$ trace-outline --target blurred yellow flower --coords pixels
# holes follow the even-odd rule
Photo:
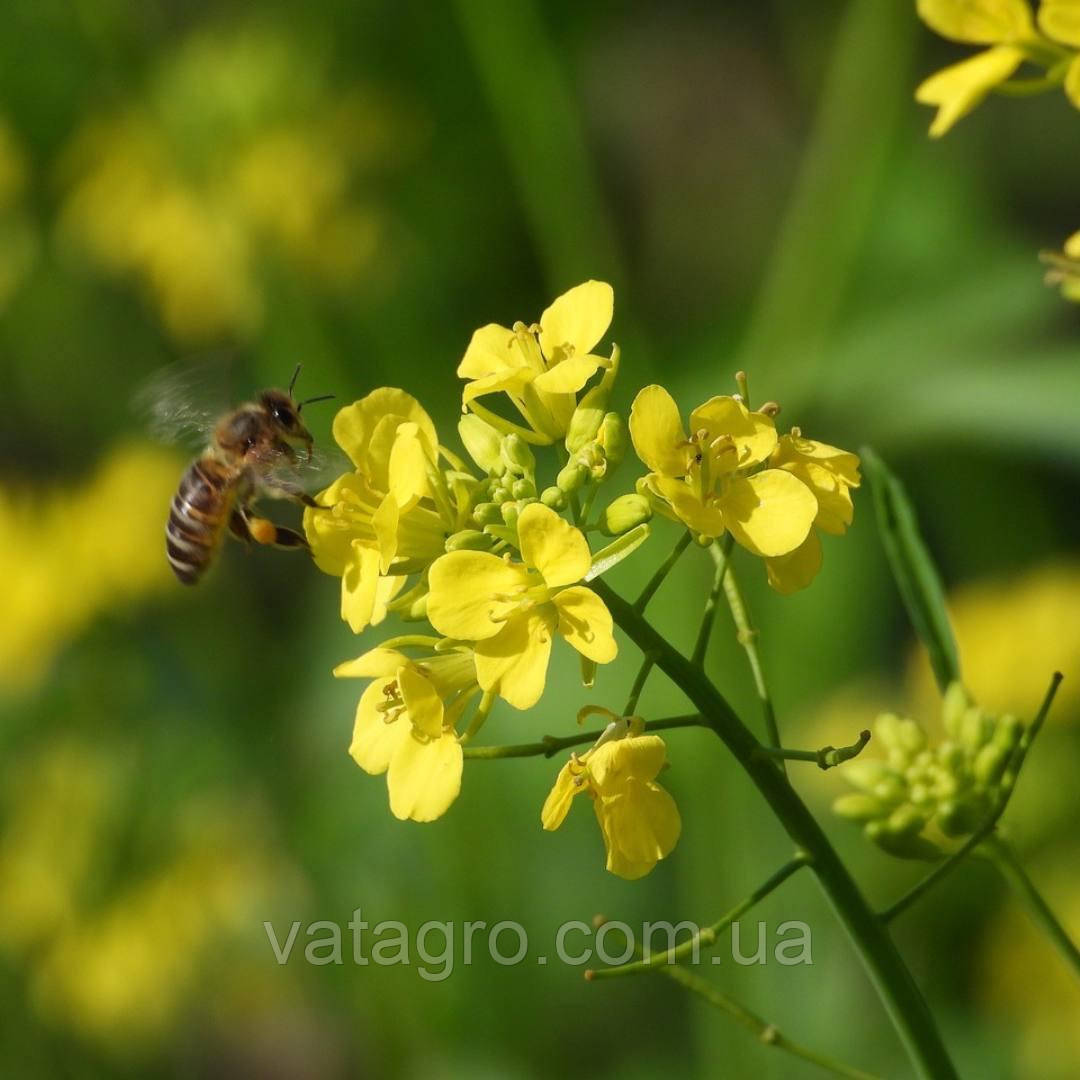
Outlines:
[[[297,43],[266,28],[242,28],[194,34],[157,71],[139,100],[83,126],[63,156],[59,176],[65,192],[59,223],[60,236],[111,274],[133,277],[147,292],[169,333],[183,342],[254,334],[264,318],[265,299],[259,271],[261,258],[267,254],[326,288],[355,291],[358,280],[375,266],[382,242],[384,211],[361,202],[355,193],[355,178],[370,161],[392,152],[382,132],[392,122],[358,92],[336,96],[320,83],[318,58],[300,52]]]
[[[925,23],[942,36],[962,43],[992,46],[976,56],[946,68],[929,77],[916,90],[917,101],[939,108],[929,132],[932,137],[940,137],[972,110],[995,88],[1007,81],[1024,61],[1045,66],[1047,87],[1061,83],[1073,104],[1080,108],[1080,56],[1061,46],[1080,46],[1080,4],[1075,0],[1041,0],[1036,27],[1028,0],[917,0],[917,11]]]
[[[654,780],[667,763],[665,745],[659,735],[643,734],[640,718],[614,720],[597,743],[582,755],[574,754],[560,772],[540,814],[544,830],[557,830],[565,819],[575,796],[586,791],[591,798],[607,851],[606,869],[625,879],[638,879],[651,871],[656,864],[673,850],[681,831],[680,813],[671,795]]]
[[[173,455],[148,446],[133,445],[116,448],[87,483],[77,491],[22,495],[0,490],[0,574],[6,582],[5,617],[0,623],[0,686],[25,689],[40,680],[56,652],[100,612],[113,609],[169,584],[170,576],[161,551],[163,516],[183,465]]]
[[[818,503],[808,485],[787,469],[762,467],[779,443],[771,416],[749,410],[733,396],[715,396],[691,413],[692,436],[686,436],[676,403],[664,387],[652,384],[637,393],[630,415],[630,435],[639,458],[651,471],[639,484],[640,493],[649,495],[658,511],[684,523],[694,533],[709,540],[730,531],[736,541],[756,555],[770,557],[789,555],[806,541],[818,511]]]
[[[527,709],[540,699],[544,688],[553,635],[558,633],[586,658],[597,663],[609,663],[616,655],[612,618],[602,600],[591,589],[577,584],[590,571],[591,555],[585,536],[546,506],[533,502],[521,512],[517,525],[522,564],[482,551],[455,551],[442,556],[431,566],[427,615],[436,630],[449,637],[475,643],[477,677],[482,689],[494,691],[516,708]]]
[[[605,335],[613,317],[613,290],[608,283],[590,280],[561,295],[544,312],[537,327],[518,322],[511,328],[491,323],[475,331],[456,373],[468,381],[463,392],[463,405],[491,415],[475,405],[477,397],[504,391],[529,425],[532,441],[543,444],[555,443],[566,435],[576,402],[574,396],[601,367],[606,368],[611,362],[591,352]]]
[[[1053,562],[1009,579],[980,581],[962,586],[949,593],[948,604],[959,651],[965,684],[991,711],[1031,716],[1044,696],[1051,672],[1058,670],[1065,674],[1047,723],[1075,723],[1080,702],[1080,563]],[[909,695],[916,712],[930,711],[939,696],[923,650],[916,649],[908,666]]]
[[[429,822],[443,815],[459,794],[463,769],[463,755],[455,727],[478,688],[473,651],[460,646],[413,661],[398,650],[380,647],[335,668],[335,677],[365,677],[373,680],[360,696],[349,754],[371,776],[386,773],[391,811],[398,819]]]
[[[1049,266],[1044,279],[1048,285],[1058,285],[1064,298],[1071,301],[1080,302],[1080,230],[1066,239],[1062,253],[1043,251],[1040,258]]]

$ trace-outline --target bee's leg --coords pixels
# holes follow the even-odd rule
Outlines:
[[[251,543],[255,540],[250,530],[247,513],[235,507],[230,514],[229,529],[231,534],[250,548]]]
[[[271,498],[286,499],[299,503],[307,507],[316,508],[320,506],[313,497],[305,492],[298,486],[286,481],[276,480],[271,483],[263,482],[263,494]]]
[[[273,546],[282,549],[298,549],[309,550],[308,542],[302,534],[292,529],[277,525],[267,519],[259,517],[248,517],[246,523],[250,536],[256,543]]]

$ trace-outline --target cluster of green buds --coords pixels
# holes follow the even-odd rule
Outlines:
[[[893,855],[910,858],[938,859],[949,850],[951,840],[969,835],[986,823],[1008,795],[1016,779],[1015,765],[1025,725],[1013,715],[991,716],[973,702],[961,683],[952,683],[944,696],[942,716],[945,738],[933,747],[920,723],[912,719],[883,713],[873,725],[874,738],[887,749],[887,759],[853,761],[845,770],[845,777],[859,790],[836,799],[833,809],[839,816],[863,823],[865,836]]]

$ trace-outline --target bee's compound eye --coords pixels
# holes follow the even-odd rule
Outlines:
[[[296,419],[294,414],[289,410],[282,406],[276,406],[273,410],[273,416],[276,422],[284,428],[288,429],[294,426]]]

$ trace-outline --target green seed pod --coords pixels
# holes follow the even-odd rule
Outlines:
[[[602,532],[608,536],[616,536],[626,532],[640,524],[649,521],[653,515],[649,500],[638,494],[625,494],[616,498],[604,509],[602,517]]]
[[[589,479],[589,470],[579,462],[571,461],[561,469],[556,479],[556,486],[566,494],[572,494],[579,490]]]
[[[474,509],[472,515],[473,520],[481,529],[485,526],[499,523],[503,520],[499,503],[495,502],[485,502],[477,505]]]
[[[493,538],[478,530],[466,529],[457,532],[448,537],[445,544],[445,550],[448,552],[462,550],[487,550],[493,545]]]
[[[526,477],[522,477],[514,482],[511,488],[511,492],[515,500],[535,499],[537,495],[536,485],[532,479]]]
[[[557,511],[565,509],[567,502],[565,494],[556,486],[552,486],[547,488],[541,493],[540,500],[542,504]]]
[[[861,793],[849,793],[836,799],[832,806],[833,812],[839,816],[852,821],[863,822],[883,817],[888,813],[887,808],[871,796]]]
[[[507,468],[517,475],[530,477],[534,474],[536,463],[534,455],[529,446],[522,437],[514,432],[503,437],[501,444],[501,457]]]
[[[496,430],[475,414],[469,413],[461,417],[458,424],[458,429],[462,442],[470,456],[484,472],[500,474],[506,469],[501,454],[502,437]]]

